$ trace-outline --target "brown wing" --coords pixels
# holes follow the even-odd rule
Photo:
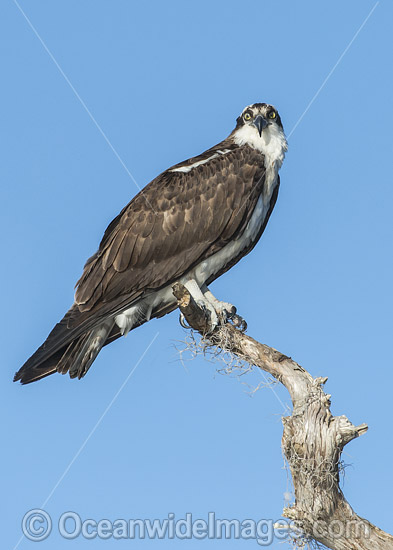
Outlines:
[[[53,329],[46,340],[21,368],[14,379],[28,383],[48,375],[59,369],[64,372],[69,368],[73,376],[83,376],[94,358],[80,370],[80,362],[74,363],[96,327],[102,327],[107,317],[129,306],[143,294],[167,285],[216,252],[241,233],[250,218],[263,187],[265,173],[262,156],[247,146],[239,148],[225,141],[202,155],[177,166],[186,166],[207,159],[220,150],[231,148],[231,152],[216,157],[186,173],[167,171],[154,180],[126,206],[107,228],[97,253],[88,260],[81,278],[77,284],[76,301],[64,317]],[[108,343],[121,334],[116,330],[104,343]],[[164,311],[156,311],[154,316],[160,316],[168,312],[168,308]],[[221,273],[228,269],[229,265],[224,267]]]
[[[155,179],[127,205],[109,226],[101,242],[98,252],[86,263],[84,271],[77,285],[75,299],[80,311],[101,314],[113,313],[131,304],[149,290],[160,288],[175,280],[203,260],[216,252],[242,231],[250,216],[263,186],[264,176],[263,156],[249,147],[236,148],[230,152],[216,157],[186,173],[168,170]],[[220,144],[208,152],[210,156],[225,145]],[[203,157],[196,157],[192,162],[196,162]]]

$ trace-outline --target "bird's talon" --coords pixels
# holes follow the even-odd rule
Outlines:
[[[190,329],[192,328],[186,321],[185,317],[183,313],[180,313],[179,317],[179,321],[181,326],[186,329]]]
[[[222,309],[221,314],[222,318],[224,323],[231,321],[236,315],[237,308],[235,306],[231,306],[231,308],[225,309],[227,308]]]
[[[232,316],[231,314],[230,320],[232,324],[234,327],[242,332],[245,332],[247,328],[247,323],[240,315],[234,314]]]

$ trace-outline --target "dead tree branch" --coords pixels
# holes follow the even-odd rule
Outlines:
[[[356,514],[346,500],[339,486],[339,470],[341,453],[345,445],[367,431],[367,424],[355,426],[344,416],[333,417],[330,411],[330,395],[324,393],[323,386],[328,378],[314,378],[296,362],[274,349],[262,344],[228,324],[217,327],[213,332],[208,333],[209,321],[206,312],[199,307],[183,284],[177,283],[173,287],[173,292],[178,301],[178,307],[191,327],[200,333],[205,345],[222,349],[267,372],[287,388],[293,404],[292,415],[282,419],[284,428],[282,440],[282,448],[291,470],[295,494],[295,504],[284,509],[283,516],[293,520],[306,539],[313,540],[335,550],[393,550],[393,537]]]

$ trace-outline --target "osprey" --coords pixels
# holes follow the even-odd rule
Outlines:
[[[177,305],[171,286],[178,281],[185,285],[198,304],[210,312],[212,330],[220,320],[232,319],[235,325],[245,326],[231,304],[217,300],[208,289],[209,284],[229,269],[251,251],[263,233],[276,201],[280,182],[278,172],[284,159],[287,144],[279,114],[273,106],[265,103],[256,103],[245,108],[237,120],[236,127],[226,139],[199,155],[173,166],[158,176],[135,196],[106,229],[98,250],[86,263],[81,277],[77,283],[74,303],[64,317],[54,328],[44,343],[27,361],[16,374],[14,380],[26,384],[40,379],[56,372],[80,378],[86,374],[102,347],[151,319],[161,317],[175,309]]]

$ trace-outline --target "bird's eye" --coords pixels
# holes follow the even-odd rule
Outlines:
[[[275,111],[271,111],[268,115],[268,118],[271,119],[275,119],[276,117],[276,113]]]
[[[251,118],[252,118],[250,113],[248,112],[247,111],[244,115],[244,120],[247,121],[251,120]]]

